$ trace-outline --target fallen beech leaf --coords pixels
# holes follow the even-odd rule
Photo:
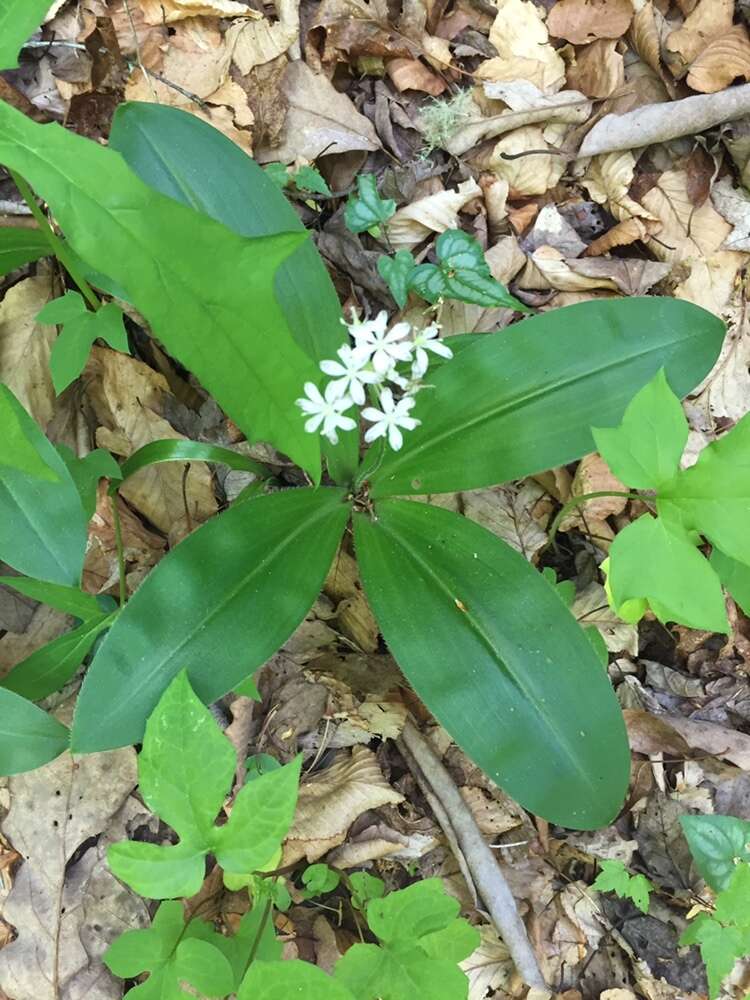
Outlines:
[[[394,58],[386,62],[386,72],[399,92],[410,90],[420,91],[436,97],[443,93],[447,86],[445,81],[430,71],[423,63],[416,59]]]
[[[570,86],[593,98],[606,98],[624,84],[624,57],[616,50],[617,40],[598,39],[578,52],[575,63],[567,69],[567,79]]]
[[[0,678],[5,677],[15,666],[32,653],[72,628],[75,620],[45,605],[38,605],[32,614],[24,631],[18,633],[8,632],[0,638]]]
[[[611,278],[605,275],[588,276],[574,272],[560,251],[550,246],[541,246],[536,249],[528,260],[527,267],[518,282],[520,288],[527,290],[544,290],[551,288],[561,291],[576,292],[598,289],[617,290],[617,285]]]
[[[593,200],[600,204],[604,204],[615,218],[621,221],[636,217],[642,220],[649,233],[658,232],[661,227],[659,220],[648,212],[643,206],[630,197],[628,192],[634,176],[636,158],[631,151],[625,150],[594,157],[588,167],[582,181]]]
[[[601,456],[596,453],[590,453],[583,458],[579,464],[571,486],[571,497],[602,491],[626,492],[626,487],[611,471]],[[584,502],[569,512],[561,524],[561,530],[568,530],[575,527],[583,528],[593,520],[600,522],[613,515],[621,513],[627,504],[627,499],[619,496],[608,496],[595,498]]]
[[[630,745],[633,752],[646,755],[665,752],[674,757],[684,758],[688,755],[690,748],[683,738],[673,729],[666,718],[654,715],[644,710],[638,709],[624,709],[623,714],[627,728]]]
[[[630,30],[630,40],[635,50],[644,63],[660,76],[662,70],[660,51],[661,51],[661,42],[659,28],[657,24],[657,13],[652,3],[641,0],[641,6],[636,5],[636,9]]]
[[[638,651],[638,626],[624,623],[610,608],[604,587],[594,581],[577,593],[570,611],[583,627],[595,626],[602,636],[608,650],[617,653],[625,653],[636,658]]]
[[[642,198],[643,206],[663,224],[657,240],[649,239],[649,246],[653,253],[661,259],[676,263],[681,261],[708,257],[720,248],[732,228],[708,201],[696,209],[692,203],[687,190],[688,176],[685,170],[674,170],[663,173],[657,183]]]
[[[298,32],[296,27],[280,21],[272,23],[265,19],[252,22],[237,22],[228,29],[226,37],[233,54],[232,59],[244,77],[256,66],[267,63],[287,51],[297,37]]]
[[[735,187],[732,183],[731,178],[725,177],[714,185],[710,195],[714,205],[727,222],[731,223],[735,227],[727,237],[723,245],[726,250],[750,251],[750,197],[743,187]]]
[[[543,207],[536,218],[533,228],[526,238],[525,243],[526,250],[532,252],[542,246],[552,246],[567,258],[575,258],[585,251],[586,245],[573,227],[556,208],[552,203]]]
[[[675,76],[680,77],[684,76],[688,68],[712,40],[723,34],[731,28],[734,14],[734,3],[730,0],[699,0],[693,11],[689,14],[681,27],[671,32],[665,42],[666,53],[671,53],[670,68]]]
[[[655,284],[665,278],[672,269],[671,263],[629,258],[589,258],[580,260],[576,259],[566,261],[573,272],[591,278],[607,276],[624,295],[643,295]]]
[[[490,162],[491,167],[496,174],[508,182],[512,197],[518,197],[544,194],[559,181],[566,169],[566,159],[562,156],[554,155],[554,149],[546,142],[543,130],[536,126],[526,126],[512,132],[499,141],[494,148]],[[544,154],[545,150],[550,150],[549,156]],[[509,154],[509,159],[503,154]]]
[[[378,59],[395,58],[416,58],[420,51],[418,45],[402,32],[395,31],[390,27],[388,7],[384,0],[322,0],[310,25],[311,40],[316,42],[319,35],[324,35],[324,45],[320,58],[323,65],[332,66],[339,61],[354,61],[359,57],[370,57]]]
[[[49,368],[49,359],[52,345],[57,335],[56,327],[36,324],[35,317],[55,295],[51,273],[23,279],[7,291],[0,307],[0,377],[44,430],[53,415],[55,399]]]
[[[675,730],[687,743],[691,749],[699,749],[729,761],[746,771],[750,769],[750,736],[742,732],[713,723],[700,721],[679,716],[666,715],[662,719]]]
[[[546,93],[554,93],[563,86],[565,79],[565,67],[561,58],[550,43],[548,30],[543,21],[539,10],[531,0],[500,0],[497,4],[498,12],[490,30],[489,40],[498,52],[498,56],[484,62],[476,74],[480,79],[501,81],[525,80],[534,84]]]
[[[725,89],[737,78],[750,79],[750,39],[745,25],[738,24],[721,36],[713,40],[691,65],[687,80],[689,86],[702,93],[714,93]]]
[[[634,13],[631,0],[557,0],[549,12],[546,24],[551,37],[564,39],[575,44],[585,44],[600,38],[619,38],[628,30]]]
[[[481,189],[475,179],[471,178],[458,185],[457,189],[440,191],[420,199],[398,210],[388,222],[389,239],[396,249],[415,247],[432,233],[441,233],[448,229],[458,227],[458,213],[474,198],[481,195]]]
[[[139,0],[146,22],[153,25],[168,24],[198,16],[221,17],[249,17],[258,18],[262,16],[257,11],[243,3],[236,2],[236,0]]]
[[[335,558],[324,585],[324,592],[336,604],[335,615],[339,630],[354,642],[358,648],[366,652],[375,652],[378,648],[379,627],[371,611],[362,589],[356,560],[342,547]]]
[[[636,216],[618,223],[591,243],[585,251],[584,256],[591,257],[597,257],[617,247],[629,245],[635,242],[645,239],[648,234],[648,230],[645,222]]]
[[[506,946],[499,937],[494,927],[490,925],[481,925],[479,929],[481,940],[479,947],[467,958],[459,964],[469,981],[469,1000],[479,1000],[495,991],[499,993],[506,987],[510,988],[511,981],[516,974],[514,966]]]
[[[355,150],[370,151],[380,148],[380,143],[370,121],[358,112],[348,96],[337,91],[327,77],[314,73],[303,61],[294,61],[287,66],[280,89],[289,106],[284,126],[279,137],[279,145],[272,147],[265,145],[257,151],[257,159],[262,162],[278,161],[287,164],[302,156],[312,162],[321,154],[343,153]]]
[[[530,561],[547,542],[546,528],[550,515],[549,500],[545,501],[545,490],[529,478],[520,484],[514,484],[473,491],[462,494],[464,515],[483,526],[503,540]]]

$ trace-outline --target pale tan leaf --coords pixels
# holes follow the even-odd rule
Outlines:
[[[570,86],[592,98],[607,98],[623,85],[625,79],[623,56],[616,50],[617,40],[600,39],[578,51],[575,63],[567,69],[567,79]]]
[[[167,24],[198,16],[221,17],[250,17],[257,18],[261,16],[257,11],[243,3],[236,2],[236,0],[138,0],[147,23],[154,25]]]
[[[667,262],[659,262],[635,258],[587,258],[582,260],[574,259],[567,262],[570,269],[578,275],[590,278],[609,278],[620,292],[626,295],[643,295],[655,284],[665,278],[672,271],[672,265]],[[636,222],[641,220],[630,220]]]
[[[563,86],[565,79],[565,67],[561,58],[550,43],[548,31],[536,5],[529,0],[498,0],[498,12],[490,31],[490,41],[499,55],[482,64],[478,75],[485,80],[510,80],[521,79],[529,81],[547,93],[553,93]]]
[[[638,626],[623,623],[610,607],[603,586],[594,581],[577,593],[571,608],[572,613],[582,626],[595,626],[602,636],[608,650],[617,653],[626,653],[634,657],[638,655]]]
[[[658,223],[658,219],[629,196],[628,192],[633,180],[636,162],[636,156],[629,150],[622,150],[593,157],[582,180],[592,199],[600,204],[605,204],[612,215],[621,221],[636,217]]]
[[[492,170],[500,177],[507,181],[513,197],[542,195],[559,181],[566,169],[565,157],[556,155],[546,141],[543,130],[537,126],[525,126],[514,131],[499,141],[494,148],[490,162]],[[546,150],[550,150],[549,155],[544,154]]]
[[[636,6],[636,10],[630,30],[630,39],[635,50],[643,61],[656,73],[660,74],[662,70],[660,52],[661,48],[660,35],[653,4],[648,0]]]
[[[53,415],[55,395],[50,376],[49,361],[52,345],[57,335],[56,326],[43,326],[36,323],[35,317],[48,301],[55,296],[52,275],[40,275],[23,279],[7,291],[0,307],[0,380],[6,384],[44,430]]]
[[[687,80],[689,86],[702,93],[714,93],[725,89],[737,78],[748,80],[750,76],[750,39],[745,25],[738,24],[722,35],[711,42],[691,65]]]
[[[375,652],[378,647],[379,628],[363,592],[356,560],[342,547],[334,560],[323,588],[325,593],[335,604],[335,614],[339,629],[364,652]]]
[[[447,86],[445,80],[433,73],[419,59],[396,58],[386,61],[386,71],[398,92],[413,90],[429,94],[435,98],[444,92]]]
[[[519,280],[519,287],[528,290],[543,290],[550,288],[567,292],[577,292],[598,289],[617,290],[617,285],[612,278],[605,274],[587,276],[574,271],[559,250],[550,246],[542,246],[537,248],[529,258],[526,269]]]
[[[499,937],[494,927],[490,925],[483,925],[479,927],[481,942],[477,949],[461,963],[460,967],[469,979],[469,989],[468,1000],[483,1000],[492,991],[499,991],[509,986],[515,973],[513,962],[505,945]]]
[[[733,230],[724,242],[724,248],[728,250],[750,251],[750,196],[743,187],[735,187],[728,176],[715,183],[711,191],[711,198],[715,207],[726,220],[734,226]]]
[[[688,192],[688,173],[683,170],[671,170],[662,174],[656,184],[642,197],[642,205],[663,224],[657,240],[649,240],[649,246],[654,254],[661,259],[674,263],[708,257],[720,249],[732,227],[723,219],[708,200],[699,207],[695,207]]]
[[[648,230],[645,222],[636,216],[618,223],[591,243],[586,250],[584,255],[588,257],[597,257],[617,247],[630,245],[635,242],[645,239],[648,234]]]
[[[280,21],[271,24],[266,18],[258,21],[238,22],[231,26],[226,33],[226,39],[233,53],[232,59],[244,77],[255,67],[269,62],[287,51],[298,35],[297,27]]]
[[[562,38],[575,44],[585,44],[601,38],[618,38],[625,33],[630,25],[634,13],[631,0],[557,0],[550,10],[547,20],[547,29],[553,37]]]
[[[703,413],[703,428],[714,436],[716,418],[727,418],[734,421],[739,420],[750,408],[750,330],[745,320],[746,307],[741,290],[736,287],[735,282],[740,267],[745,266],[746,256],[728,251],[722,251],[705,262],[695,262],[689,279],[676,289],[675,294],[710,309],[728,321],[727,335],[715,366],[698,389],[691,405]],[[716,309],[712,309],[712,300],[722,304]]]
[[[700,0],[694,10],[690,13],[681,27],[671,32],[666,40],[665,48],[674,57],[670,68],[677,77],[684,76],[688,68],[713,39],[723,34],[731,28],[734,14],[734,0]]]
[[[419,244],[432,233],[440,233],[450,228],[456,228],[458,221],[458,213],[474,198],[481,195],[481,189],[472,177],[458,185],[457,189],[440,191],[420,199],[398,210],[388,222],[389,239],[395,248],[411,248]]]
[[[545,491],[534,480],[528,479],[519,484],[513,484],[463,493],[463,511],[466,517],[480,524],[502,539],[529,560],[546,544],[547,538],[545,530],[550,514],[549,502],[545,498]]]

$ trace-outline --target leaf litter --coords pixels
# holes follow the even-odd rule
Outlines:
[[[326,259],[343,304],[374,311],[395,306],[374,265],[381,247],[369,233],[353,235],[342,226],[345,201],[360,172],[375,173],[382,196],[397,203],[387,229],[392,244],[430,261],[438,234],[459,227],[479,240],[492,273],[524,301],[543,310],[602,296],[667,294],[702,305],[726,319],[730,332],[716,367],[685,405],[691,428],[687,462],[750,410],[750,338],[746,298],[750,221],[750,49],[746,7],[721,0],[457,0],[449,1],[281,0],[273,6],[229,0],[62,0],[24,54],[19,69],[0,76],[3,97],[27,113],[105,142],[116,106],[124,99],[170,104],[207,120],[262,163],[319,169],[332,195],[290,195]],[[599,631],[610,653],[610,674],[626,713],[634,763],[629,798],[615,825],[589,836],[535,822],[480,773],[429,718],[382,647],[346,544],[307,620],[260,675],[261,702],[233,701],[246,751],[287,760],[301,748],[307,772],[285,856],[367,868],[393,886],[437,874],[481,931],[481,945],[465,963],[471,1000],[543,995],[523,988],[458,856],[396,746],[409,713],[421,722],[509,880],[548,983],[567,1000],[699,997],[707,991],[699,966],[675,943],[701,879],[689,865],[678,817],[685,812],[750,817],[750,712],[746,688],[750,621],[735,607],[729,639],[645,620],[637,628],[613,619],[596,571],[612,540],[641,510],[628,499],[591,500],[570,512],[556,546],[546,544],[551,518],[572,496],[614,486],[604,461],[592,454],[573,467],[476,493],[423,498],[476,519],[571,588],[572,612]],[[102,860],[107,841],[135,833],[158,841],[163,832],[138,799],[131,751],[71,760],[65,756],[40,771],[3,781],[0,791],[0,988],[9,998],[118,997],[119,986],[99,962],[104,945],[122,929],[147,923],[145,905],[109,876]],[[134,357],[97,346],[82,378],[56,398],[47,367],[55,330],[33,322],[42,306],[60,292],[60,275],[39,263],[11,273],[0,286],[0,374],[52,439],[83,455],[99,445],[124,458],[149,440],[190,437],[243,449],[241,436],[206,395],[140,334],[137,314],[128,319]],[[120,503],[130,592],[167,551],[217,511],[232,494],[226,473],[195,463],[152,467],[127,484]],[[67,628],[69,619],[1,590],[0,673]],[[280,927],[288,953],[328,967],[355,931],[296,896]],[[91,523],[84,582],[91,594],[116,593],[117,571],[111,506],[101,489]],[[656,886],[649,916],[592,888],[599,858],[621,860]],[[449,301],[440,317],[447,334],[504,329],[512,312]],[[209,874],[201,892],[221,924],[236,927],[243,903]],[[0,178],[0,226],[25,218],[10,183]],[[277,455],[281,478],[294,472]]]

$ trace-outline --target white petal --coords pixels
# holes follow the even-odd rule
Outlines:
[[[305,430],[310,433],[314,433],[319,427],[323,420],[323,414],[317,414],[305,422]]]
[[[376,384],[381,380],[381,376],[378,372],[369,370],[362,370],[357,373],[357,380],[362,383],[367,384]]]
[[[325,429],[322,433],[328,440],[332,445],[337,445],[339,440],[335,428],[330,431],[326,434]]]
[[[398,342],[400,343],[389,344],[387,350],[391,357],[403,361],[409,361],[411,357],[413,345],[409,342]]]
[[[426,352],[421,346],[416,349],[415,358],[412,367],[413,374],[420,378],[427,372],[429,365],[429,358]]]
[[[324,401],[323,397],[315,384],[311,382],[306,382],[304,385],[304,389],[305,393],[312,401],[322,405]]]
[[[325,360],[320,363],[320,369],[326,374],[332,376],[341,376],[346,374],[346,368],[337,362],[332,360]]]
[[[347,431],[355,429],[357,425],[356,421],[352,418],[347,416],[339,415],[337,417],[337,427],[342,430]]]
[[[409,334],[411,330],[411,325],[407,322],[400,322],[393,327],[387,334],[385,339],[389,343],[395,342],[401,340]]]
[[[398,451],[402,447],[403,441],[403,437],[397,426],[394,425],[389,426],[388,437],[390,446],[394,451]]]
[[[389,353],[382,349],[378,349],[372,357],[372,363],[376,372],[382,375],[386,374],[394,364]]]
[[[329,383],[326,387],[325,396],[327,402],[338,402],[344,395],[348,386],[348,376],[345,376]]]
[[[364,436],[365,441],[369,443],[385,435],[387,428],[385,423],[381,421],[368,428]]]
[[[319,412],[322,404],[315,403],[311,400],[304,398],[300,398],[295,401],[297,406],[299,406],[302,411],[310,414]]]
[[[453,357],[453,352],[449,346],[439,341],[432,341],[424,345],[429,350],[445,358],[450,359]]]
[[[384,388],[380,394],[380,404],[384,414],[387,415],[393,412],[395,408],[392,392],[389,388]]]
[[[367,407],[362,410],[362,417],[369,422],[380,422],[384,420],[385,414],[379,410],[373,407]]]
[[[414,430],[422,422],[419,420],[408,416],[404,416],[399,419],[398,426],[399,426],[407,430]]]
[[[355,378],[351,380],[350,387],[350,393],[353,403],[357,405],[362,405],[365,401],[365,393],[361,382]]]
[[[332,407],[335,412],[340,413],[350,408],[353,404],[352,398],[348,395],[344,395],[332,401]]]

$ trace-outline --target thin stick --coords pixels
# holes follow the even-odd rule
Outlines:
[[[429,787],[439,799],[449,818],[451,827],[481,897],[523,980],[531,986],[545,988],[545,983],[512,894],[494,855],[484,839],[475,821],[447,770],[411,720],[407,719],[398,745],[405,748],[419,767],[415,777],[422,787]]]

